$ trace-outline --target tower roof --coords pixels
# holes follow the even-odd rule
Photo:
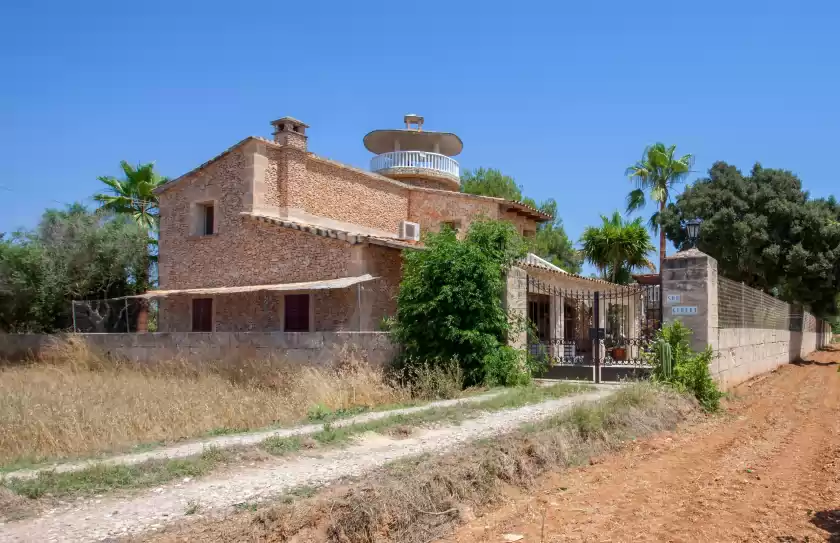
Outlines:
[[[445,132],[433,132],[423,130],[424,117],[414,114],[407,114],[404,118],[406,129],[393,129],[375,130],[367,134],[364,138],[364,145],[370,151],[376,154],[381,154],[397,150],[434,152],[449,156],[454,156],[460,153],[464,147],[460,138],[456,134]]]

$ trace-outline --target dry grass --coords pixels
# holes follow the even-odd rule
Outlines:
[[[339,412],[405,402],[412,396],[408,389],[390,382],[382,371],[372,368],[349,352],[336,353],[335,364],[326,368],[293,366],[281,360],[210,361],[201,365],[178,360],[149,365],[110,360],[90,350],[83,341],[72,339],[55,343],[38,362],[0,367],[0,466],[125,450],[137,445],[277,425],[287,425],[301,420],[316,406],[322,412]]]
[[[697,401],[669,390],[641,384],[627,387],[605,401],[580,406],[566,413],[508,435],[470,445],[452,454],[428,457],[395,463],[379,473],[342,489],[327,490],[312,498],[271,506],[224,520],[191,524],[151,539],[164,542],[202,540],[247,541],[326,541],[332,543],[427,543],[446,535],[456,525],[496,505],[510,489],[529,489],[547,472],[585,463],[592,457],[617,449],[628,440],[673,427],[700,411]]]

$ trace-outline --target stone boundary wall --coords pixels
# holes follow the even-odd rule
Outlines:
[[[737,303],[725,296],[719,297],[720,280],[715,259],[695,249],[691,249],[666,258],[662,278],[664,324],[679,320],[694,331],[691,348],[698,351],[711,346],[716,356],[710,364],[711,373],[725,391],[755,376],[772,370],[783,364],[794,362],[831,342],[830,325],[807,313],[802,314],[800,331],[790,331],[789,321],[785,321],[786,330],[780,325],[769,327],[767,319],[743,319],[744,327],[732,327],[728,303]],[[797,315],[799,311],[788,306],[787,315]],[[721,314],[728,316],[720,319]]]
[[[380,366],[390,363],[398,352],[397,346],[391,343],[389,334],[384,332],[221,332],[199,333],[187,333],[103,334],[72,334],[83,339],[93,348],[109,356],[141,362],[153,362],[176,358],[191,360],[218,360],[230,358],[262,359],[272,357],[285,359],[292,363],[309,364],[328,364],[344,351],[350,351],[374,365]],[[50,343],[64,336],[40,334],[0,334],[0,359],[15,361],[37,357]]]

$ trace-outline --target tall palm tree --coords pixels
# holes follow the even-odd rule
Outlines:
[[[663,143],[656,143],[645,149],[642,159],[633,165],[627,168],[625,174],[636,184],[636,188],[629,193],[627,199],[627,210],[628,214],[645,206],[647,194],[654,201],[659,204],[659,208],[648,221],[648,225],[655,234],[658,230],[660,239],[659,254],[660,258],[659,269],[661,273],[666,253],[666,240],[664,230],[660,228],[660,215],[670,200],[673,188],[685,179],[691,171],[695,157],[689,153],[676,159],[676,145],[666,147]]]
[[[140,164],[135,168],[124,160],[120,164],[125,176],[123,180],[110,176],[101,176],[97,178],[109,188],[109,193],[97,193],[93,199],[100,203],[100,208],[117,213],[130,214],[138,224],[147,229],[152,233],[156,232],[158,227],[158,196],[153,193],[154,189],[167,182],[168,178],[158,175],[154,169],[154,163]]]
[[[585,229],[581,238],[582,252],[586,260],[597,267],[604,278],[618,284],[628,284],[631,280],[631,272],[644,267],[652,271],[656,268],[646,256],[655,249],[651,243],[649,234],[640,217],[630,221],[624,221],[620,212],[616,210],[611,217],[601,216],[602,222],[601,226],[590,226]]]
[[[141,291],[147,289],[150,281],[149,276],[151,264],[157,261],[156,249],[157,243],[156,234],[159,228],[158,197],[153,190],[170,180],[156,173],[153,163],[140,164],[136,167],[123,160],[120,165],[124,173],[124,178],[120,179],[110,176],[101,176],[97,178],[109,188],[108,193],[98,193],[93,196],[94,200],[100,203],[100,209],[130,216],[139,225],[149,231],[149,245],[148,262],[145,276],[136,278]]]

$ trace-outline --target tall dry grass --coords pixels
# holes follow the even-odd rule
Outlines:
[[[37,362],[0,367],[0,465],[125,450],[139,444],[195,437],[209,433],[290,424],[300,420],[316,405],[321,410],[336,410],[403,402],[410,398],[410,390],[390,382],[382,370],[372,368],[348,351],[338,352],[331,367],[301,367],[278,359],[256,360],[222,360],[197,363],[175,360],[149,365],[110,360],[91,350],[83,341],[72,338],[56,342]]]

